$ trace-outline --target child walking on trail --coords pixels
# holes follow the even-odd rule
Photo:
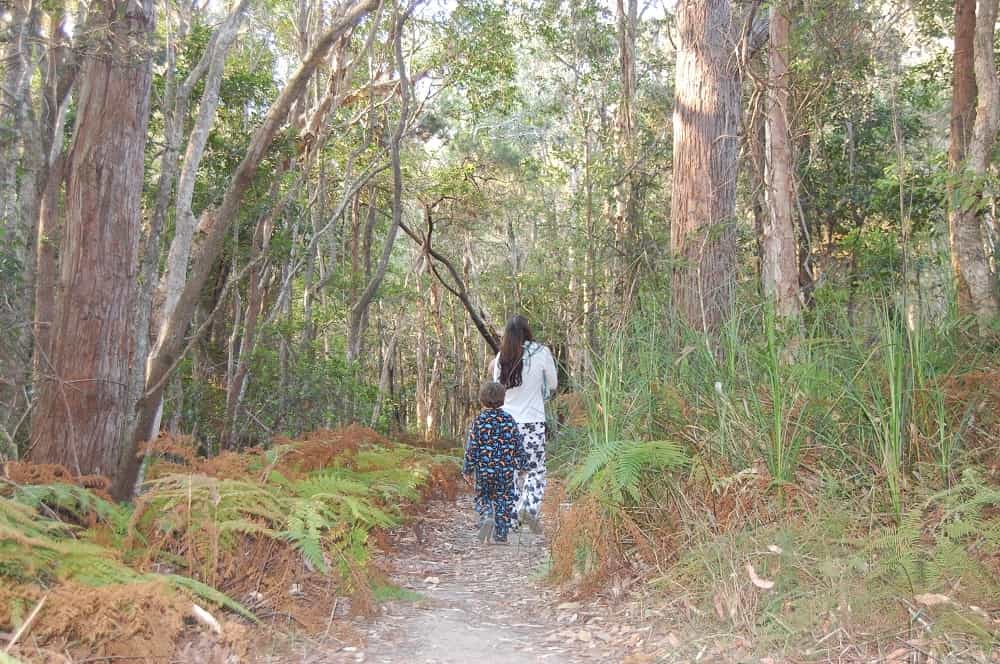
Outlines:
[[[525,470],[528,462],[523,443],[523,436],[512,416],[502,409],[506,389],[498,382],[488,381],[481,386],[479,396],[483,409],[472,423],[466,447],[463,474],[470,484],[474,474],[476,492],[475,507],[482,522],[479,534],[481,541],[487,541],[492,533],[493,543],[505,544],[517,498],[515,482],[516,474]],[[491,512],[493,520],[488,519]]]

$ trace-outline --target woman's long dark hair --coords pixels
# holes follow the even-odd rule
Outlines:
[[[506,325],[502,339],[499,358],[500,370],[499,382],[508,389],[520,386],[522,382],[524,343],[534,339],[528,322],[525,317],[518,315],[509,319]]]

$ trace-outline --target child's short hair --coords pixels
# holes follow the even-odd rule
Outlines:
[[[481,386],[479,392],[479,399],[483,407],[492,408],[499,408],[504,404],[506,388],[501,384],[494,381],[486,381]]]

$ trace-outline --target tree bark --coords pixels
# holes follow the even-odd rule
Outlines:
[[[964,273],[962,247],[979,234],[979,222],[974,213],[969,213],[959,201],[963,197],[961,183],[966,163],[967,152],[975,122],[977,93],[974,65],[974,45],[976,22],[976,0],[954,0],[955,35],[954,40],[951,118],[948,156],[950,172],[947,188],[950,254],[959,311],[965,314],[972,313],[972,298]]]
[[[616,281],[615,294],[620,297],[628,292],[635,260],[636,226],[635,192],[636,188],[635,161],[636,157],[634,107],[636,88],[636,35],[638,16],[638,0],[617,0],[617,16],[619,63],[619,72],[621,87],[616,116],[617,148],[619,165],[622,170],[615,187],[614,196],[615,207],[613,225],[615,236],[614,277]]]
[[[734,22],[729,0],[682,0],[678,3],[677,24],[680,38],[677,51],[673,127],[673,174],[671,208],[671,250],[679,262],[673,273],[673,297],[676,308],[689,325],[705,333],[716,333],[732,309],[736,268],[735,196],[741,75],[734,61]]]
[[[123,462],[134,448],[124,435],[128,413],[126,393],[134,344],[129,323],[137,272],[137,256],[151,77],[150,39],[153,27],[152,0],[121,2],[109,0],[91,8],[86,33],[87,40],[72,148],[66,166],[66,197],[64,230],[60,254],[60,280],[50,338],[49,374],[40,386],[37,417],[32,423],[32,461],[63,464],[79,474],[101,473],[119,481]]]
[[[989,213],[982,209],[983,185],[989,169],[993,148],[1000,125],[1000,87],[994,53],[994,38],[998,4],[998,0],[979,0],[975,12],[974,47],[974,75],[977,99],[971,140],[968,145],[965,172],[970,180],[962,186],[973,188],[962,199],[961,208],[953,214],[950,237],[952,245],[953,261],[957,263],[956,278],[958,288],[960,312],[974,315],[984,331],[1000,312],[1000,295],[998,291],[997,276],[991,269],[990,260],[985,250],[983,215]],[[955,95],[959,92],[959,64],[958,39],[956,34],[956,69],[954,87]],[[962,66],[967,65],[968,56],[962,52]],[[963,15],[963,29],[967,30],[968,18]],[[953,123],[958,124],[955,114],[960,108],[953,108]],[[960,17],[956,5],[956,22]],[[969,84],[963,81],[963,91]],[[963,43],[968,37],[963,33]]]
[[[800,315],[800,308],[795,234],[792,148],[789,132],[788,114],[789,102],[788,58],[790,27],[787,4],[777,2],[771,9],[766,116],[766,143],[765,176],[768,213],[763,219],[762,250],[762,278],[764,295],[773,304],[776,315],[786,319],[797,319]]]

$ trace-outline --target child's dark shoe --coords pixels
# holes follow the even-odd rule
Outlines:
[[[494,537],[492,543],[495,545],[508,545],[508,539],[506,535],[502,537]]]
[[[529,513],[525,513],[523,520],[532,534],[542,534],[543,531],[538,517]]]
[[[494,524],[490,521],[486,521],[480,525],[477,535],[478,542],[489,542],[492,536],[494,529]]]

